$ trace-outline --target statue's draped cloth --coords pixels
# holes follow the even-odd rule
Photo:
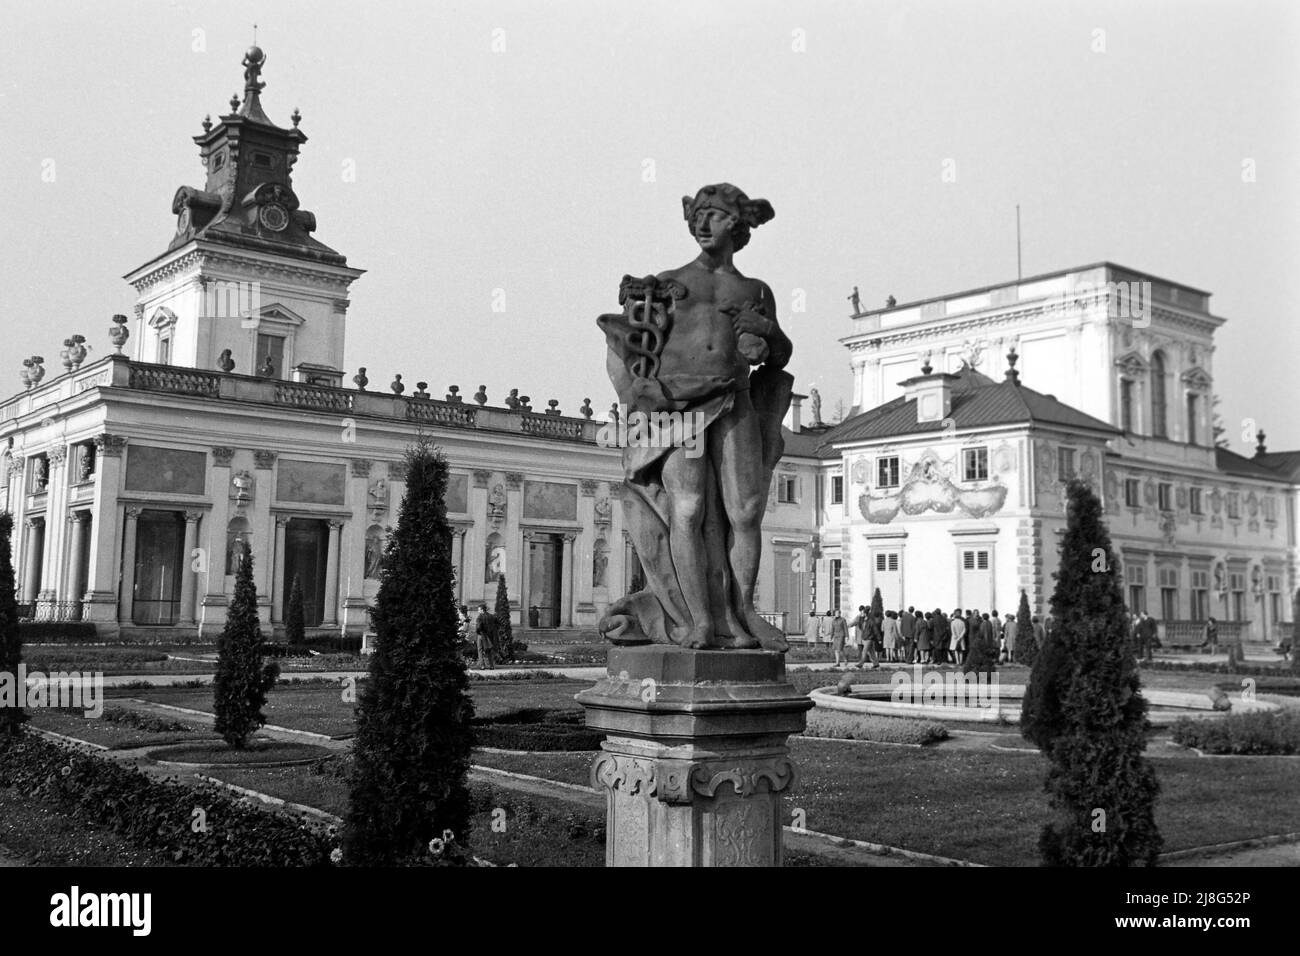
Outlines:
[[[599,625],[603,635],[614,644],[673,643],[671,631],[692,624],[671,553],[669,500],[662,481],[663,462],[670,452],[685,454],[692,446],[709,461],[702,536],[706,550],[708,585],[717,646],[729,646],[735,639],[754,638],[767,645],[773,636],[746,632],[728,556],[731,535],[708,445],[712,425],[734,408],[737,393],[747,389],[759,423],[762,458],[751,465],[762,470],[762,486],[767,489],[774,468],[784,449],[780,426],[792,399],[793,377],[784,371],[762,365],[740,381],[733,378],[663,373],[650,361],[651,376],[636,374],[647,369],[645,339],[633,317],[637,305],[628,298],[629,283],[654,285],[654,280],[625,280],[620,300],[628,306],[623,314],[602,315],[597,321],[608,342],[607,370],[626,415],[630,435],[636,419],[671,423],[671,439],[657,430],[653,441],[630,440],[623,446],[625,522],[645,574],[645,588],[613,602]],[[671,301],[665,301],[666,311],[671,314]]]

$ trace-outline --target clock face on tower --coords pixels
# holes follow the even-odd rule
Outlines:
[[[183,234],[189,229],[191,222],[191,209],[187,206],[183,206],[178,214],[177,225],[177,234]]]
[[[264,227],[274,232],[284,231],[289,222],[289,216],[284,207],[276,203],[270,203],[260,207],[259,214],[259,220]]]

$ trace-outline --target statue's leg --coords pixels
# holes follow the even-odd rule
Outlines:
[[[692,621],[689,626],[674,627],[670,635],[674,642],[689,647],[706,647],[713,643],[714,630],[708,591],[708,573],[705,546],[701,529],[705,515],[709,462],[707,456],[688,457],[682,449],[674,449],[665,457],[662,472],[663,485],[668,499],[670,549],[680,588]]]
[[[766,648],[784,651],[789,647],[781,631],[760,617],[753,603],[761,553],[761,526],[767,492],[763,478],[766,473],[762,465],[762,444],[757,414],[750,401],[748,391],[737,392],[733,409],[713,424],[709,448],[717,472],[723,505],[731,530],[729,553],[735,603],[746,629]]]

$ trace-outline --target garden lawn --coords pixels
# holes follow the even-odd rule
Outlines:
[[[828,741],[795,740],[790,743],[800,776],[785,806],[804,809],[810,830],[992,865],[1037,865],[1037,836],[1047,817],[1046,797],[1041,790],[1047,765],[1041,755],[938,747],[921,750]],[[1300,806],[1290,799],[1300,788],[1300,759],[1242,757],[1213,759],[1166,757],[1152,760],[1162,787],[1156,814],[1168,851],[1300,830]],[[580,785],[587,785],[594,752],[516,755],[475,752],[475,764]]]
[[[216,736],[211,730],[188,724],[182,720],[168,721],[178,725],[184,724],[188,729],[171,729],[160,731],[143,730],[131,725],[103,718],[93,719],[84,717],[81,710],[71,711],[35,708],[28,711],[31,726],[113,749],[125,749],[183,741],[216,740]],[[106,706],[105,715],[110,712]]]
[[[296,686],[291,684],[277,684],[268,694],[264,712],[268,724],[337,737],[347,737],[355,732],[354,702],[344,701],[344,685],[338,684]],[[116,692],[110,688],[107,695],[131,697],[152,702],[193,709],[212,715],[214,704],[214,689],[210,686],[200,688],[166,687],[122,689]],[[360,694],[360,682],[349,695],[355,700]]]

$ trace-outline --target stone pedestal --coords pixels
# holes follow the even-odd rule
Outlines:
[[[609,734],[592,769],[593,785],[607,794],[607,866],[781,866],[782,860],[783,795],[795,781],[795,769],[787,750],[788,735],[802,731],[811,701],[786,681],[782,655],[763,651],[694,651],[673,646],[655,645],[610,649],[606,678],[576,697],[586,710],[586,724]]]

